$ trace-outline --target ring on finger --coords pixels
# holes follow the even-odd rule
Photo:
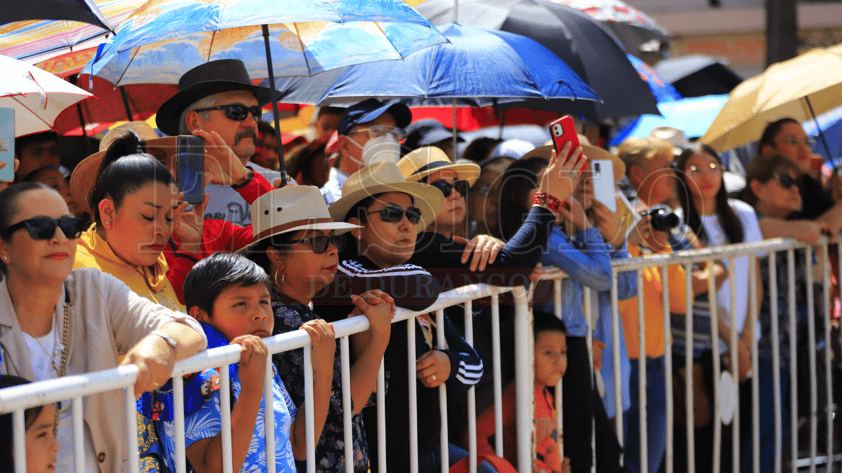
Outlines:
[[[437,378],[435,374],[432,375],[432,380],[435,381],[437,381]]]

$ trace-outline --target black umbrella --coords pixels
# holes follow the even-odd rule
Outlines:
[[[96,5],[93,0],[18,0],[5,2],[0,13],[0,24],[29,20],[64,20],[75,21],[93,24],[107,30],[112,30],[107,21]]]
[[[596,123],[607,120],[644,114],[659,115],[657,103],[651,91],[630,62],[619,40],[597,22],[578,10],[542,0],[481,0],[460,2],[456,21],[460,23],[511,32],[532,38],[554,52],[576,72],[602,99],[604,103],[587,103],[580,101],[574,104],[535,100],[505,104],[500,107],[515,106],[554,111],[561,114],[580,115]],[[417,10],[437,26],[454,21],[453,0],[429,0],[416,6]]]
[[[744,79],[732,69],[718,59],[703,55],[690,55],[660,61],[654,68],[662,77],[673,85],[684,98],[699,97],[710,95],[722,95],[729,94]]]

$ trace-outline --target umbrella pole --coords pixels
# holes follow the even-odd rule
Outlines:
[[[823,145],[832,164],[836,164],[835,156],[831,156],[831,152],[823,132],[817,120],[817,118],[810,101],[808,96],[803,96],[817,129],[821,140]]]
[[[130,103],[126,92],[123,86],[119,86],[119,88],[126,113],[128,122],[133,121],[133,115],[131,111]]]
[[[278,102],[274,99],[276,90],[270,49],[268,25],[263,24],[262,29],[264,39],[265,51],[268,69],[269,81],[271,85],[272,93],[272,107],[274,122],[275,133],[278,146],[279,156],[280,176],[281,182],[280,187],[286,186],[288,177],[285,168],[284,156],[280,130],[279,117]]]
[[[457,153],[457,138],[458,134],[457,125],[457,115],[456,102],[456,98],[453,98],[452,101],[453,118],[452,137],[452,147],[454,159],[455,160]]]

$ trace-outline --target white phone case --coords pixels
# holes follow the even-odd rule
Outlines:
[[[592,160],[590,164],[592,175],[592,180],[595,199],[607,206],[613,212],[617,212],[615,192],[615,185],[613,164],[611,160]]]

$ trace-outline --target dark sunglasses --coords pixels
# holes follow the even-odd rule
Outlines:
[[[262,114],[261,107],[257,106],[253,106],[249,107],[243,104],[235,103],[194,110],[200,112],[216,110],[224,110],[227,118],[237,121],[244,121],[247,117],[248,113],[251,113],[254,119],[258,120]]]
[[[798,180],[786,173],[781,173],[777,176],[781,186],[785,189],[789,189],[794,186],[798,186]]]
[[[369,214],[380,213],[380,218],[385,222],[393,223],[400,222],[405,214],[410,223],[417,224],[421,218],[421,210],[415,207],[410,207],[406,209],[396,205],[387,205],[380,210],[367,213]]]
[[[452,183],[448,183],[447,181],[443,180],[437,180],[429,184],[440,190],[446,198],[450,196],[451,190],[455,188],[463,197],[467,196],[470,186],[470,182],[463,180],[457,180]]]
[[[309,242],[314,253],[319,254],[326,252],[329,246],[331,242],[337,249],[341,253],[345,246],[345,239],[342,235],[332,236],[326,236],[321,235],[290,242],[289,245]]]
[[[14,231],[26,227],[31,238],[35,240],[49,240],[55,235],[56,227],[59,227],[68,239],[77,239],[87,227],[87,221],[83,219],[72,217],[63,217],[59,219],[55,219],[46,217],[37,217],[39,218],[28,219],[12,225],[3,231],[6,235],[11,235]]]

